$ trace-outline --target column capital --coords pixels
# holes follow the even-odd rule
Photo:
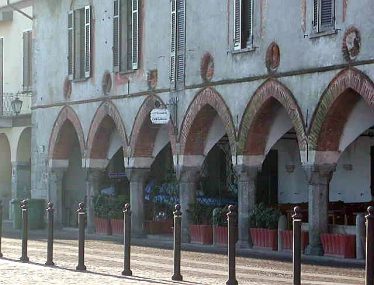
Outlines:
[[[304,165],[303,167],[305,171],[307,176],[308,182],[311,185],[327,185],[331,182],[332,176],[336,169],[336,164],[313,164],[311,165]]]
[[[103,169],[92,168],[88,168],[87,171],[88,177],[88,181],[93,183],[96,182],[100,181],[104,172]]]
[[[259,172],[261,171],[262,165],[253,165],[247,166],[249,165],[239,164],[241,165],[237,165],[234,167],[237,174],[239,178],[239,181],[245,181],[252,180],[256,179]]]
[[[186,182],[193,183],[197,182],[200,176],[200,167],[182,167],[179,173],[179,177],[178,178],[180,182]]]
[[[145,181],[145,180],[148,176],[150,172],[150,168],[126,168],[125,171],[126,175],[130,182],[140,182]]]

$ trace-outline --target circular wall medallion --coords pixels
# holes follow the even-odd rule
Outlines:
[[[70,81],[68,77],[66,77],[63,84],[63,95],[65,99],[69,99],[71,97],[72,89],[72,84],[71,79]]]
[[[343,39],[343,44],[342,49],[344,58],[348,61],[352,61],[355,60],[360,52],[361,40],[360,33],[358,29],[354,27],[350,27],[345,33]]]
[[[266,66],[269,72],[273,72],[276,71],[280,64],[280,50],[278,45],[274,42],[272,42],[269,46],[266,53]]]
[[[150,90],[154,90],[157,86],[158,80],[158,73],[157,69],[153,70],[150,70],[148,73],[147,80],[148,86]]]
[[[105,95],[109,94],[111,90],[112,86],[112,82],[111,75],[109,71],[106,71],[103,76],[102,81],[102,90]]]
[[[203,56],[201,61],[201,65],[200,70],[201,76],[204,82],[208,82],[212,80],[214,73],[214,59],[212,55],[208,52],[206,52]]]

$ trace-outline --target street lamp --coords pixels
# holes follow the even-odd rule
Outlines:
[[[16,115],[17,117],[21,111],[23,101],[18,98],[19,94],[18,92],[15,99],[11,101],[11,106],[13,111]]]

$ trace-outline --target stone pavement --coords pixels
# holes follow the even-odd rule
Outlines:
[[[121,273],[123,265],[123,247],[119,237],[105,240],[96,240],[97,235],[90,236],[86,244],[86,259],[87,273],[76,272],[75,268],[77,264],[77,251],[76,231],[57,233],[58,238],[55,242],[55,249],[54,260],[57,266],[54,268],[44,267],[46,255],[46,241],[43,234],[31,234],[28,253],[31,263],[26,265],[17,261],[21,255],[21,242],[19,238],[19,233],[8,234],[2,241],[2,251],[5,259],[0,259],[0,284],[77,284],[81,283],[86,284],[184,284],[188,285],[197,284],[224,284],[227,279],[227,258],[224,254],[205,253],[182,251],[182,272],[185,282],[174,282],[170,280],[173,266],[172,251],[168,249],[155,248],[139,246],[132,246],[132,253],[131,268],[135,277],[123,277]],[[239,284],[292,284],[292,266],[291,262],[267,260],[245,257],[237,257],[237,277]],[[337,285],[346,284],[357,285],[364,284],[364,271],[360,268],[344,268],[328,266],[303,265],[302,284],[321,285]]]

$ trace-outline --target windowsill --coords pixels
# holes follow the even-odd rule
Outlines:
[[[137,70],[137,69],[135,70],[121,71],[114,71],[114,74],[125,75],[127,75],[135,73]]]
[[[79,83],[87,81],[89,78],[76,78],[71,81],[74,83]]]
[[[314,32],[314,31],[309,35],[309,39],[312,39],[321,37],[326,36],[330,36],[334,35],[338,33],[338,30],[336,29],[331,29],[331,30],[320,32]]]
[[[256,50],[256,48],[252,46],[249,46],[251,47],[247,47],[239,50],[232,50],[230,51],[232,55],[233,54],[240,54],[245,53],[252,52]]]

